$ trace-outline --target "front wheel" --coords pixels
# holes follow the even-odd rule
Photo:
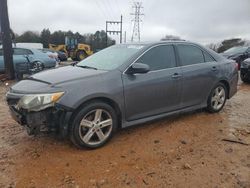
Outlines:
[[[113,108],[107,104],[102,102],[92,102],[81,109],[76,115],[71,126],[70,134],[70,138],[73,143],[79,148],[85,148],[83,147],[92,148],[97,148],[102,146],[110,140],[117,127],[117,123],[118,123],[116,114]]]
[[[31,67],[30,72],[33,73],[41,72],[44,68],[44,67],[43,63],[39,62],[40,61],[36,61],[31,63]]]
[[[224,106],[226,102],[227,97],[227,93],[228,93],[226,88],[224,84],[223,83],[219,83],[214,87],[209,96],[207,103],[207,110],[212,113],[216,113],[220,111],[221,111]]]

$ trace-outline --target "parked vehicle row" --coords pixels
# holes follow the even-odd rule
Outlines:
[[[212,113],[219,112],[230,98],[237,92],[238,72],[237,64],[233,60],[229,60],[218,54],[197,44],[183,41],[168,41],[164,42],[116,45],[105,49],[85,59],[74,66],[68,66],[42,72],[34,75],[12,86],[6,97],[13,118],[22,125],[27,127],[29,134],[38,134],[41,129],[56,130],[63,136],[68,136],[77,147],[97,148],[103,146],[113,135],[117,129],[139,124],[174,114],[205,108]]]
[[[41,51],[47,54],[51,57],[52,57],[59,61],[67,61],[68,58],[66,53],[65,53],[61,51],[57,51],[45,48],[43,49],[41,49]]]
[[[44,69],[54,68],[57,64],[58,62],[67,60],[67,56],[64,52],[49,50],[51,49],[40,49],[20,48],[13,48],[13,59],[14,67],[16,74],[17,78],[20,79],[22,78],[23,74],[30,74],[38,72],[43,70]],[[3,49],[0,49],[0,73],[4,73],[5,70],[3,56]]]
[[[21,71],[17,69],[21,67],[23,68],[27,67],[31,68],[35,68],[36,67],[32,67],[31,64],[35,66],[39,65],[42,69],[46,69],[55,67],[56,66],[56,62],[55,58],[50,57],[46,54],[37,49],[19,48],[13,48],[13,58],[14,68],[16,72],[17,73]],[[0,49],[0,73],[4,73],[5,72],[5,68],[3,56],[3,49]]]
[[[233,47],[229,49],[222,53],[223,56],[229,59],[235,60],[239,65],[239,69],[242,61],[243,62],[245,59],[250,58],[250,47],[246,47],[238,46],[237,47]]]
[[[233,47],[229,49],[222,53],[223,56],[229,59],[235,60],[238,64],[238,69],[239,67],[241,79],[243,82],[250,83],[250,47],[246,47],[238,46],[237,47]]]
[[[241,80],[246,83],[250,83],[250,58],[246,59],[242,62],[241,66],[240,77],[241,75]]]

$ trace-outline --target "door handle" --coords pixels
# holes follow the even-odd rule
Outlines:
[[[213,66],[212,69],[212,71],[217,71],[217,67],[215,66]]]
[[[183,76],[177,73],[173,74],[172,77],[173,79],[177,79]]]

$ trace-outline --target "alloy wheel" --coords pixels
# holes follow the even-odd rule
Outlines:
[[[80,138],[85,144],[92,145],[96,145],[100,144],[106,140],[110,135],[112,131],[113,125],[112,117],[111,117],[110,113],[103,109],[95,109],[86,114],[83,118],[80,123],[79,134]]]
[[[211,106],[216,110],[218,110],[222,108],[225,102],[226,98],[226,93],[224,87],[220,86],[219,86],[214,90],[211,100]]]

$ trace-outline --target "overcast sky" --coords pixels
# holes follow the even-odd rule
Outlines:
[[[218,42],[226,38],[238,37],[250,39],[250,0],[141,0],[143,3],[143,13],[145,14],[141,27],[141,40],[146,41],[159,40],[167,34],[172,35],[177,35],[185,39],[205,44],[213,42]],[[27,30],[40,31],[44,28],[48,28],[52,31],[59,30],[78,32],[82,34],[96,31],[97,30],[105,30],[105,24],[106,20],[119,20],[122,13],[124,20],[124,31],[127,31],[127,40],[131,40],[132,29],[131,16],[133,0],[8,0],[10,21],[12,29],[19,34]]]

